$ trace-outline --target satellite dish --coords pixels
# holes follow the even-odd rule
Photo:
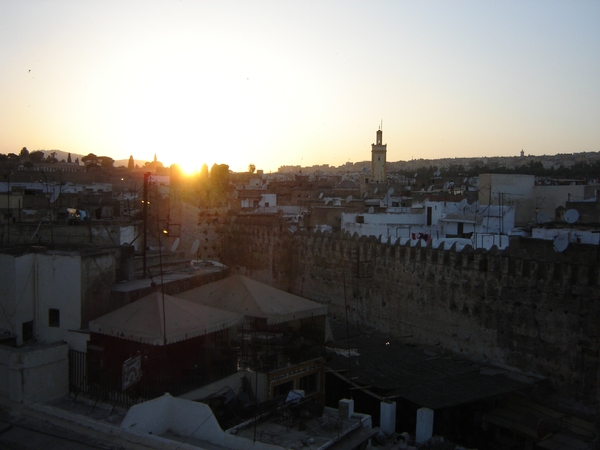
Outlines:
[[[463,183],[467,183],[467,179],[466,176],[463,180]]]
[[[438,177],[442,174],[441,173],[440,171],[436,171],[435,173],[434,171],[434,176],[437,177]]]
[[[322,199],[323,195],[323,193],[321,192],[318,197],[320,199]]]
[[[390,187],[387,192],[387,196],[389,197],[390,196],[394,193],[394,188],[392,187]]]
[[[351,202],[353,198],[352,195],[348,195],[346,199],[346,203],[350,203]]]
[[[191,247],[190,253],[193,255],[197,253],[200,243],[199,239],[196,239],[193,243]]]
[[[376,194],[378,192],[378,188],[375,188],[374,190],[374,194]]]
[[[327,205],[331,202],[331,198],[326,198],[325,201],[325,205]]]
[[[415,173],[414,176],[414,178],[417,178],[418,174],[419,173]]]
[[[460,209],[466,208],[464,207],[467,206],[467,199],[462,199],[457,206]]]
[[[363,195],[363,198],[367,198],[368,193],[366,191]]]
[[[549,222],[549,219],[546,213],[544,212],[539,212],[537,216],[537,223],[545,223]]]
[[[434,186],[432,185],[430,185],[427,190],[427,192],[432,192],[432,190]]]
[[[370,206],[368,210],[369,215],[370,214],[373,214],[374,212],[374,207],[372,206]]]
[[[566,222],[572,224],[576,222],[579,218],[579,214],[577,210],[574,209],[570,209],[565,212],[564,217],[564,218]]]
[[[176,251],[177,248],[179,244],[180,240],[179,236],[173,243],[171,247],[171,251],[173,252]]]
[[[51,195],[49,201],[51,202],[49,203],[54,203],[57,199],[59,196],[59,191],[54,190]]]
[[[569,242],[569,238],[567,234],[561,234],[555,238],[553,243],[553,247],[556,252],[563,252],[568,246]]]

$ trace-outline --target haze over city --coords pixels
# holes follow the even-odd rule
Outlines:
[[[0,153],[18,153],[20,149],[57,149],[71,153],[151,160],[155,153],[166,166],[177,162],[190,172],[204,164],[225,163],[234,171],[244,171],[250,163],[266,171],[276,171],[280,165],[340,164],[370,159],[370,146],[382,121],[389,161],[429,158],[481,156],[517,156],[522,149],[530,155],[600,151],[600,3],[596,1],[531,1],[511,2],[439,1],[213,2],[110,1],[106,2],[54,1],[17,2],[0,0],[0,59],[2,66],[0,73]]]

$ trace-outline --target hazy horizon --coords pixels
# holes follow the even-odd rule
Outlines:
[[[70,0],[15,2],[0,0],[0,35],[4,43],[1,49],[0,96],[4,101],[0,116],[0,153],[17,153],[22,148],[56,148],[66,152],[152,160],[154,153],[167,166],[177,162],[187,170],[198,170],[202,164],[225,163],[234,171],[245,171],[250,162],[267,173],[285,165],[337,165],[368,160],[377,129],[383,120],[383,142],[388,144],[388,161],[492,156],[544,155],[600,151],[600,1],[585,1],[382,1],[374,3],[352,1],[298,2],[265,1],[181,2],[137,1],[85,2]]]

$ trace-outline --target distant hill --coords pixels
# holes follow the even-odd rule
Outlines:
[[[45,157],[49,155],[53,152],[56,152],[56,156],[59,161],[67,161],[68,156],[69,152],[58,150],[52,149],[54,150],[38,150],[44,153]],[[130,158],[126,158],[128,159],[115,160],[113,166],[118,167],[122,166],[127,167]],[[88,155],[71,153],[71,159],[73,163],[77,159],[82,160],[83,157]],[[141,167],[148,161],[145,160],[134,160],[136,164]],[[30,150],[30,152],[35,151],[39,151],[37,150]],[[96,155],[99,156],[104,156],[102,155]]]

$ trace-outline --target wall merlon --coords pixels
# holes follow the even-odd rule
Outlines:
[[[558,390],[566,393],[572,380],[577,380],[586,396],[595,400],[599,397],[598,381],[600,377],[598,358],[597,319],[600,313],[600,269],[595,252],[584,246],[573,246],[560,255],[547,242],[513,239],[506,250],[465,247],[459,252],[456,245],[433,247],[420,242],[414,247],[408,242],[401,244],[399,239],[360,238],[357,233],[314,233],[300,232],[292,235],[268,231],[266,227],[256,227],[254,237],[243,226],[227,235],[235,245],[234,257],[250,277],[261,277],[266,267],[271,267],[279,287],[316,301],[327,303],[331,314],[345,316],[343,277],[347,286],[348,310],[352,322],[378,328],[400,336],[412,334],[411,342],[420,345],[438,342],[446,349],[463,352],[473,359],[487,358],[500,364],[512,365],[525,372],[534,372],[547,376]],[[585,373],[578,372],[580,367],[586,367]]]

